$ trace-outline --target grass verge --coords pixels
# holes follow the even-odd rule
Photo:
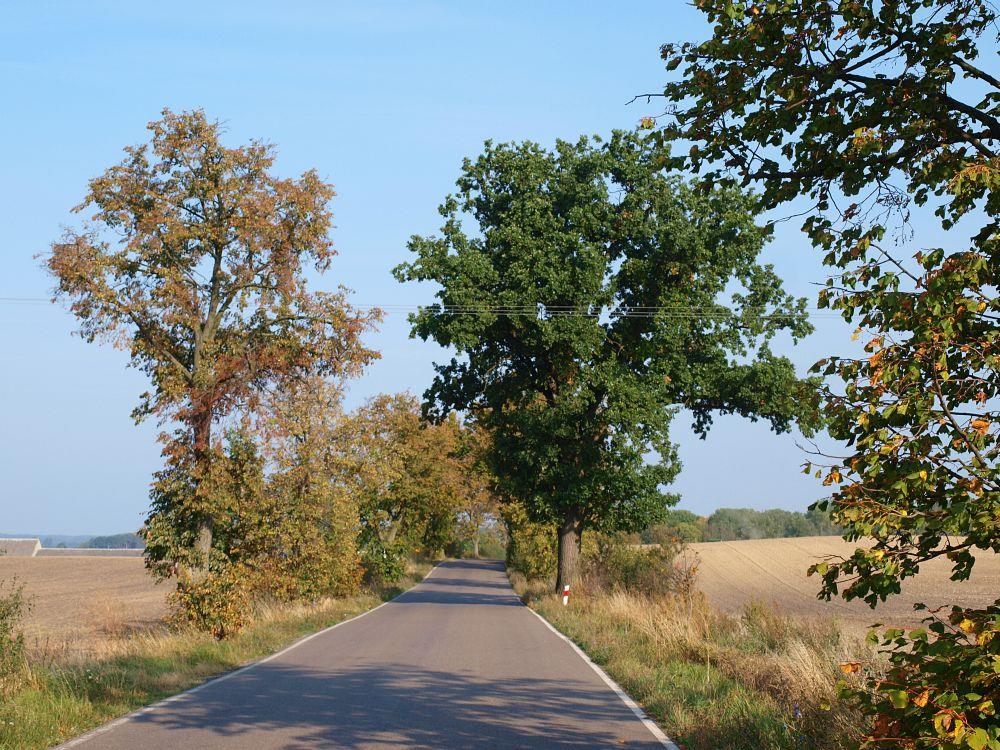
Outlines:
[[[861,661],[874,670],[878,666],[872,649],[859,639],[845,638],[832,621],[803,621],[784,616],[765,604],[752,603],[738,616],[713,609],[697,591],[686,597],[645,595],[614,590],[577,593],[566,608],[545,583],[527,582],[518,572],[510,573],[511,583],[525,602],[581,647],[647,711],[683,750],[800,750],[832,750],[855,746],[862,732],[861,717],[837,700],[835,687],[844,662]]]
[[[37,653],[30,659],[20,688],[0,701],[0,749],[34,750],[53,746],[139,708],[202,683],[208,679],[264,657],[306,635],[362,613],[394,597],[421,581],[433,564],[422,562],[411,565],[406,577],[396,584],[343,599],[326,599],[313,604],[263,607],[253,622],[233,638],[218,642],[209,635],[190,630],[169,633],[137,634],[110,644],[101,656],[78,660],[58,660]]]

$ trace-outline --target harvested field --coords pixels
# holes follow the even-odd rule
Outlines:
[[[169,589],[168,585],[157,586],[145,570],[142,558],[130,557],[103,558],[99,557],[0,557],[0,579],[8,581],[15,578],[23,584],[33,606],[24,624],[24,631],[31,647],[48,651],[94,652],[100,650],[103,643],[134,631],[158,627],[166,611],[165,596]]]
[[[701,543],[688,546],[699,558],[699,586],[713,604],[728,611],[739,610],[750,600],[772,603],[782,612],[810,618],[836,618],[846,629],[858,632],[876,621],[887,625],[908,626],[917,624],[925,613],[913,612],[912,605],[918,601],[933,607],[947,604],[984,605],[994,601],[1000,590],[1000,557],[992,553],[977,552],[977,560],[971,581],[956,582],[949,580],[951,566],[949,561],[942,558],[923,565],[919,575],[903,584],[901,593],[872,610],[864,602],[837,600],[826,602],[815,599],[820,583],[818,578],[805,576],[809,565],[826,556],[847,556],[858,546],[836,537],[802,537],[794,538]]]

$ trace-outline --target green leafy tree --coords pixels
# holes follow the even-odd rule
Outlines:
[[[818,469],[832,491],[831,516],[851,540],[874,539],[848,558],[820,563],[823,597],[862,598],[873,606],[893,593],[928,560],[947,555],[956,581],[971,576],[978,551],[1000,551],[1000,481],[997,474],[998,323],[1000,170],[1000,80],[979,61],[981,40],[997,44],[997,11],[986,0],[888,0],[877,3],[818,0],[750,2],[698,0],[714,32],[706,41],[663,47],[664,58],[683,75],[665,88],[671,115],[661,135],[691,142],[690,155],[677,161],[699,171],[712,188],[737,182],[760,185],[762,208],[773,208],[793,199],[806,208],[805,232],[822,252],[832,276],[819,300],[856,324],[867,351],[862,358],[833,357],[819,364],[824,374],[838,377],[844,385],[826,396],[833,435],[846,443],[849,453]],[[1000,726],[993,707],[1000,680],[999,602],[987,608],[961,608],[929,618],[930,632],[886,633],[883,643],[893,663],[890,673],[853,691],[874,719],[868,741],[880,747],[1000,748]],[[943,247],[924,229],[914,237],[911,222],[940,223]]]
[[[693,543],[703,541],[705,520],[694,513],[683,509],[670,509],[665,513],[661,522],[641,532],[641,541],[645,543],[660,544],[666,546],[671,546],[681,543]]]
[[[532,143],[496,145],[488,142],[482,156],[464,162],[457,195],[447,197],[440,210],[445,220],[440,236],[413,237],[409,246],[416,258],[396,269],[398,279],[437,282],[439,303],[413,316],[413,334],[455,349],[463,357],[438,366],[436,380],[425,395],[429,411],[439,416],[452,410],[469,410],[493,435],[492,463],[502,494],[523,501],[531,520],[558,525],[559,585],[575,580],[581,535],[587,528],[637,531],[652,524],[674,499],[662,491],[680,469],[667,430],[676,404],[692,410],[697,432],[706,433],[716,412],[766,419],[776,431],[786,430],[798,419],[808,428],[814,415],[813,386],[797,378],[790,360],[773,355],[767,343],[781,330],[799,338],[810,330],[803,304],[785,294],[773,269],[756,261],[768,233],[755,224],[748,197],[733,189],[698,191],[663,169],[670,155],[635,134],[618,132],[608,141],[559,142],[553,152]],[[728,308],[718,299],[732,285],[740,287]],[[468,235],[461,226],[461,213],[471,216],[477,231]]]
[[[81,548],[110,549],[143,549],[143,540],[139,535],[132,533],[121,533],[104,536],[97,536],[89,539],[80,545]]]
[[[711,514],[707,519],[704,531],[705,541],[773,538],[794,537],[839,533],[839,529],[831,524],[824,513],[816,511],[803,513],[781,509],[771,509],[760,511],[744,508],[720,508]]]

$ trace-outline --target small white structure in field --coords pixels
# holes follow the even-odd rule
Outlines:
[[[40,540],[36,538],[0,538],[0,555],[8,556],[27,557],[34,557],[41,548]]]

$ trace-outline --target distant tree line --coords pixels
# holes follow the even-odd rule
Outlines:
[[[779,509],[757,510],[746,508],[720,508],[707,517],[699,516],[690,511],[677,509],[668,510],[663,523],[652,526],[641,533],[640,537],[643,543],[701,542],[830,535],[839,535],[842,529],[831,521],[827,514],[817,509],[810,509],[804,513]]]
[[[132,533],[122,533],[110,535],[96,536],[82,543],[79,547],[90,549],[142,549],[144,546],[144,541],[139,535]]]

